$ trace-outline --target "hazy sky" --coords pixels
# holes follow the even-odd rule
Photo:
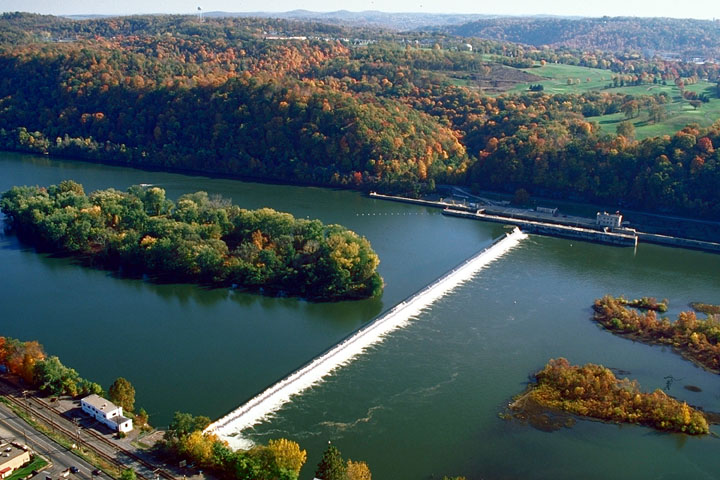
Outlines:
[[[247,12],[252,11],[285,11],[299,9],[318,11],[333,11],[342,9],[354,11],[373,10],[392,12],[465,13],[522,15],[527,14],[541,14],[591,16],[664,16],[682,18],[700,18],[707,19],[720,18],[720,0],[697,0],[685,2],[678,0],[601,0],[597,1],[567,0],[550,1],[542,0],[393,0],[347,0],[340,2],[334,0],[174,0],[0,0],[0,11],[27,11],[37,13],[61,15],[68,14],[106,14],[121,15],[141,13],[196,13],[199,5],[205,11]]]

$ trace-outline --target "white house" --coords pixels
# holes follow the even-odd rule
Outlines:
[[[133,428],[132,420],[123,416],[123,412],[122,407],[118,406],[107,400],[95,394],[91,394],[81,400],[81,407],[83,411],[114,430],[125,433],[131,431]]]
[[[622,224],[622,216],[618,211],[614,214],[610,214],[606,212],[598,212],[596,216],[596,224],[601,227],[620,228]]]

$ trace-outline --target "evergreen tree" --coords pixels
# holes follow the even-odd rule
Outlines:
[[[345,480],[347,467],[339,450],[331,444],[325,451],[321,460],[318,465],[315,475],[316,478],[323,480]]]

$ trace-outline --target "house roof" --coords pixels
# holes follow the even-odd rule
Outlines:
[[[0,473],[6,473],[7,465],[16,458],[23,455],[27,455],[29,461],[29,452],[21,448],[17,447],[13,444],[7,443],[0,443],[0,452],[3,456],[0,456]]]
[[[94,407],[99,410],[104,412],[108,412],[113,411],[119,408],[112,402],[101,397],[96,394],[92,394],[82,399],[82,402]]]
[[[117,417],[113,417],[111,420],[118,424],[122,424],[132,419],[129,418],[124,416],[115,416]]]

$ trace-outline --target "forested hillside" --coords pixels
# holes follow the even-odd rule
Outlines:
[[[583,50],[602,50],[620,52],[628,51],[668,53],[674,53],[685,58],[709,56],[716,58],[720,57],[720,22],[690,19],[614,17],[590,18],[527,17],[505,17],[499,18],[480,19],[461,25],[447,27],[448,33],[468,37],[476,37],[507,41],[537,46],[568,47]]]
[[[647,59],[604,52],[583,53],[567,49],[539,49],[486,40],[471,40],[472,52],[463,42],[439,35],[390,33],[282,20],[156,16],[78,21],[22,14],[5,14],[0,19],[4,40],[0,45],[0,148],[45,153],[138,166],[183,169],[276,180],[415,194],[434,189],[436,184],[454,184],[510,192],[523,187],[533,194],[567,197],[646,209],[720,218],[720,169],[718,152],[720,124],[704,123],[636,142],[631,128],[618,125],[617,134],[600,128],[594,119],[621,114],[629,121],[660,125],[669,101],[700,112],[717,99],[718,66]],[[554,62],[591,67],[607,76],[607,83],[593,90],[571,90],[585,79],[568,78],[568,92],[552,93],[536,88],[513,93],[486,95],[482,89],[498,71],[523,81],[537,78],[532,69]],[[698,92],[694,86],[700,82],[713,88]]]

